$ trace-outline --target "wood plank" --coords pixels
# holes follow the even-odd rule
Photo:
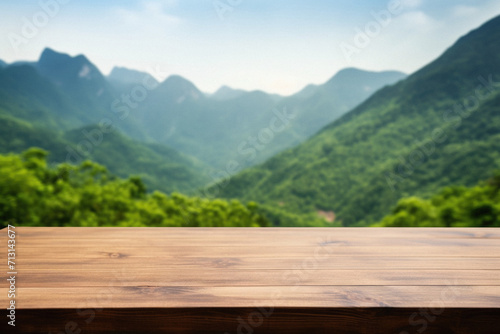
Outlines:
[[[107,227],[94,228],[88,227],[28,227],[18,226],[17,231],[26,236],[61,238],[65,236],[71,236],[76,239],[87,236],[93,239],[106,239],[113,236],[135,237],[139,234],[145,237],[157,238],[166,237],[186,237],[193,238],[197,236],[208,239],[218,235],[227,236],[235,235],[244,237],[243,241],[248,239],[248,232],[254,237],[274,235],[285,236],[312,236],[321,238],[330,233],[343,238],[356,237],[360,238],[383,237],[388,237],[412,239],[431,238],[461,238],[500,239],[500,229],[490,228],[375,228],[226,228],[222,227],[216,228],[195,228],[173,227],[164,228],[158,227],[133,228]]]
[[[48,238],[44,239],[36,238],[24,238],[20,234],[17,241],[25,248],[46,248],[55,249],[67,247],[76,247],[101,246],[105,242],[106,247],[120,247],[124,245],[130,248],[163,248],[170,249],[197,248],[201,243],[204,248],[215,247],[261,247],[265,245],[272,245],[273,247],[286,248],[290,246],[300,249],[314,247],[341,248],[362,247],[408,247],[412,246],[457,247],[471,248],[476,247],[499,247],[500,239],[488,238],[481,239],[477,238],[434,238],[424,239],[380,237],[362,238],[356,237],[344,238],[333,235],[326,235],[322,238],[302,236],[281,236],[277,238],[272,235],[264,237],[253,237],[246,240],[242,240],[220,236],[208,239],[195,238],[189,237],[189,242],[186,242],[186,238],[166,238],[161,236],[136,238],[137,237],[119,237],[113,236],[107,239],[92,239],[85,235],[80,238]]]
[[[285,286],[298,284],[310,286],[321,285],[340,286],[344,285],[375,286],[390,285],[394,286],[417,285],[425,286],[430,285],[444,285],[448,284],[476,286],[500,286],[500,270],[358,270],[317,270],[313,269],[267,270],[236,270],[232,269],[224,270],[224,276],[218,270],[198,271],[190,269],[167,269],[145,270],[134,268],[124,268],[124,270],[117,271],[113,269],[87,270],[22,270],[23,278],[18,284],[19,288],[34,287],[87,287],[102,286],[104,282],[120,279],[120,286],[215,286],[219,287],[228,285],[237,286]],[[0,279],[3,281],[8,278],[8,274],[1,274]]]
[[[270,244],[264,244],[260,247],[244,245],[233,247],[224,246],[218,247],[205,247],[199,244],[185,247],[150,247],[106,246],[105,241],[96,245],[92,244],[87,247],[81,246],[69,247],[50,247],[30,248],[18,247],[18,254],[20,258],[30,256],[35,253],[41,253],[49,257],[56,257],[69,251],[79,254],[87,254],[88,252],[111,253],[119,257],[141,256],[146,257],[201,257],[207,255],[219,257],[244,257],[250,254],[254,257],[277,258],[285,258],[301,256],[310,257],[345,256],[349,257],[360,256],[366,257],[370,256],[415,257],[460,257],[467,256],[471,257],[498,258],[500,254],[500,244],[492,246],[465,247],[461,246],[431,246],[427,245],[415,246],[393,246],[389,245],[384,247],[360,246],[340,246],[328,245],[321,247],[274,246]]]
[[[451,308],[455,307],[472,308],[500,308],[500,286],[462,286],[453,284],[442,286],[305,286],[298,285],[278,286],[230,286],[229,281],[225,287],[190,287],[184,286],[166,287],[144,286],[120,286],[120,279],[109,282],[102,282],[103,286],[95,287],[55,287],[21,288],[16,302],[20,309],[39,309],[42,304],[44,309],[59,308],[73,309],[82,308],[122,308],[126,307],[145,308],[223,307],[252,307],[256,305],[264,307],[295,307],[300,304],[304,307],[324,307],[331,308],[354,307],[370,307]],[[7,289],[3,288],[0,292],[2,296],[7,296]]]
[[[75,321],[85,330],[94,333],[135,332],[184,333],[239,332],[238,317],[247,317],[260,307],[274,308],[273,316],[265,319],[262,326],[251,328],[252,333],[387,333],[416,332],[414,313],[426,319],[426,333],[497,333],[500,326],[500,229],[389,229],[329,228],[319,229],[191,228],[41,228],[17,227],[16,232],[16,303],[22,332],[68,332],[63,326]],[[78,313],[79,309],[94,311],[95,321],[89,323]],[[0,302],[7,303],[7,288],[0,284]],[[0,243],[7,245],[7,234],[3,229],[0,233]],[[429,319],[428,310],[440,310],[439,314]],[[5,263],[7,252],[0,252],[0,262]],[[7,277],[5,271],[0,273],[0,280],[5,281]]]
[[[22,270],[26,269],[33,270],[58,270],[62,269],[73,270],[121,270],[125,267],[139,268],[143,270],[162,268],[168,269],[211,270],[231,269],[248,270],[274,269],[278,270],[291,269],[306,269],[314,265],[317,270],[334,269],[341,270],[362,268],[366,270],[402,270],[406,269],[417,270],[500,270],[500,257],[483,258],[479,257],[405,257],[387,256],[383,257],[365,256],[357,256],[347,257],[343,256],[329,257],[311,263],[311,257],[301,256],[282,258],[272,258],[254,257],[250,254],[244,257],[223,257],[207,255],[203,257],[154,257],[130,255],[126,257],[121,256],[117,253],[90,253],[80,254],[69,252],[50,257],[42,252],[17,258],[17,266]]]

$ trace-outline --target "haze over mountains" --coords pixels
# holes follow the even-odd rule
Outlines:
[[[257,199],[271,207],[279,207],[283,210],[299,212],[332,211],[344,225],[364,225],[378,221],[403,197],[415,195],[429,196],[442,187],[453,185],[470,186],[493,175],[494,170],[500,168],[500,41],[500,16],[461,38],[439,58],[399,83],[382,88],[360,105],[348,112],[301,145],[275,156],[261,165],[247,170],[211,190],[224,198]]]
[[[247,92],[224,87],[212,97],[201,92],[194,84],[180,76],[174,75],[160,83],[147,73],[116,67],[107,78],[83,55],[74,57],[46,48],[37,62],[18,61],[0,71],[0,115],[3,121],[2,152],[19,152],[31,146],[38,146],[51,151],[51,161],[56,162],[66,161],[76,163],[85,159],[92,159],[110,168],[111,172],[123,177],[133,174],[141,175],[151,189],[190,192],[229,172],[227,165],[236,162],[238,166],[228,173],[233,173],[247,166],[263,161],[275,153],[299,143],[381,87],[403,78],[404,74],[397,72],[376,73],[352,69],[342,71],[324,85],[307,87],[305,91],[290,97],[282,97],[259,91]],[[297,122],[290,123],[286,117],[292,113]],[[111,127],[117,131],[107,131]]]
[[[215,98],[205,95],[194,84],[179,76],[171,76],[148,93],[147,97],[131,109],[122,104],[117,109],[118,113],[127,113],[132,121],[143,133],[147,133],[147,139],[168,145],[184,153],[192,155],[216,170],[225,170],[228,162],[235,161],[239,163],[239,169],[263,161],[281,150],[294,146],[366,98],[380,87],[393,83],[406,76],[398,72],[385,72],[377,73],[351,69],[341,72],[324,85],[312,88],[309,96],[302,92],[294,96],[283,98],[260,91],[247,92],[222,88],[223,92],[215,92]],[[296,120],[289,123],[286,129],[278,132],[268,128],[276,115],[293,114]],[[133,137],[141,140],[145,138],[128,132]],[[116,77],[116,70],[113,71],[110,77]],[[233,93],[223,96],[224,91]]]

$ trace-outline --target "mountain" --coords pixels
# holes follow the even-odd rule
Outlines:
[[[8,65],[11,66],[21,66],[23,65],[36,66],[37,62],[30,61],[26,61],[20,60],[21,61],[16,61]]]
[[[106,88],[107,84],[105,78],[100,72],[95,65],[90,62],[84,55],[80,55],[73,57],[66,54],[57,52],[49,48],[45,48],[36,64],[36,67],[40,74],[48,78],[57,85],[65,88],[74,86],[81,89],[85,86],[91,86],[90,83],[98,89],[95,93],[102,89]]]
[[[64,141],[61,134],[43,128],[37,127],[30,123],[2,113],[0,113],[0,153],[19,153],[31,147],[40,147],[51,151],[51,157],[57,157],[59,161],[63,160],[66,153],[65,148],[68,143]],[[2,111],[1,106],[0,111]]]
[[[122,95],[117,93],[98,68],[83,55],[79,55],[74,57],[46,48],[41,55],[38,62],[25,64],[34,67],[40,76],[49,81],[71,101],[72,107],[63,115],[59,115],[64,121],[66,117],[78,117],[82,122],[74,123],[70,123],[72,128],[98,123],[104,119],[110,119],[114,122],[116,127],[120,128],[123,132],[140,140],[147,140],[148,138],[144,131],[137,126],[132,121],[115,110],[114,106],[124,103],[121,101]]]
[[[41,76],[46,78],[70,97],[73,104],[84,110],[89,118],[93,120],[93,123],[98,122],[104,115],[110,111],[114,96],[111,86],[106,79],[94,64],[93,64],[83,55],[72,57],[66,54],[57,52],[47,47],[42,53],[35,67]]]
[[[84,160],[91,160],[108,167],[111,173],[120,177],[139,176],[150,190],[160,190],[168,193],[175,192],[181,192],[191,194],[210,180],[203,173],[204,165],[195,159],[180,153],[175,150],[164,145],[138,142],[131,139],[116,131],[107,132],[103,127],[92,125],[82,128],[73,130],[65,133],[64,138],[69,144],[66,148],[66,154],[63,161],[78,163]],[[82,142],[93,143],[90,150],[82,149]]]
[[[340,73],[324,85],[314,86],[310,96],[293,96],[285,98],[260,91],[243,92],[238,96],[225,100],[217,100],[203,94],[192,82],[178,75],[172,75],[162,82],[144,86],[145,73],[116,67],[107,79],[84,55],[72,56],[46,48],[36,63],[19,62],[0,71],[0,114],[28,123],[37,129],[52,131],[54,137],[62,136],[67,143],[67,132],[103,123],[110,123],[124,135],[116,141],[129,139],[143,144],[154,143],[166,146],[202,162],[211,168],[203,173],[214,179],[233,174],[249,166],[260,162],[279,152],[303,141],[323,126],[366,98],[371,91],[365,87],[377,87],[397,81],[404,74],[385,73],[374,73],[351,69],[353,78],[342,77]],[[97,161],[109,167],[111,171],[124,176],[112,168],[114,161],[103,159],[114,154],[103,150],[101,158],[95,157]],[[338,83],[343,81],[350,84],[348,93]],[[297,119],[291,123],[288,117],[293,113]],[[203,180],[201,176],[192,180]],[[153,173],[156,179],[161,175]]]
[[[143,143],[131,140],[116,131],[107,132],[97,125],[88,126],[63,133],[59,133],[38,127],[10,116],[0,115],[0,153],[16,153],[24,151],[31,147],[40,147],[50,152],[49,159],[50,164],[68,163],[79,164],[85,160],[93,160],[105,166],[115,175],[122,177],[127,177],[131,175],[140,176],[149,190],[159,190],[169,193],[173,192],[194,193],[196,189],[206,184],[210,180],[203,173],[204,166],[194,159],[186,156],[164,145]]]
[[[147,98],[139,104],[131,117],[148,135],[151,140],[166,144],[182,152],[192,155],[210,166],[220,174],[234,174],[233,168],[227,168],[228,165],[237,165],[239,170],[262,161],[283,150],[298,144],[349,109],[360,103],[378,88],[404,78],[404,74],[396,72],[382,72],[378,73],[352,69],[341,72],[324,85],[314,86],[310,95],[300,94],[286,98],[259,91],[244,92],[223,87],[213,96],[206,96],[191,82],[179,76],[172,76],[148,93]],[[283,117],[293,112],[296,118],[292,123],[285,120],[287,127],[277,126]]]
[[[42,127],[56,131],[64,131],[107,120],[111,120],[117,127],[137,138],[146,138],[140,129],[129,120],[121,118],[120,114],[112,112],[111,93],[104,99],[95,98],[92,94],[88,95],[85,89],[86,85],[82,85],[81,89],[77,87],[70,88],[70,84],[62,84],[56,75],[41,76],[39,66],[36,62],[33,66],[24,64],[12,65],[0,70],[0,114],[6,114],[32,123],[38,127]]]
[[[7,65],[8,64],[0,59],[0,68],[6,67]]]
[[[234,99],[246,93],[246,91],[237,89],[233,89],[227,86],[221,86],[215,93],[209,96],[213,99],[221,101]]]
[[[125,92],[129,91],[137,85],[144,85],[146,82],[146,85],[154,87],[158,86],[159,82],[153,77],[149,74],[144,72],[134,70],[122,67],[114,67],[111,72],[107,77],[107,81],[114,87],[116,92]]]
[[[85,109],[80,109],[72,100],[69,96],[47,79],[42,77],[33,66],[25,65],[12,65],[0,70],[0,114],[9,115],[37,125],[43,127],[55,130],[64,130],[69,129],[75,126],[80,126],[93,121]]]
[[[379,220],[404,196],[428,196],[449,185],[471,186],[492,174],[500,165],[500,72],[500,46],[497,42],[500,37],[500,16],[461,38],[439,58],[399,83],[382,88],[361,104],[342,116],[304,143],[277,156],[254,168],[244,171],[210,190],[228,198],[252,199],[291,212],[309,213],[321,211],[333,213],[344,226],[365,225]]]
[[[395,71],[385,71],[379,72],[367,71],[354,68],[348,68],[340,71],[324,84],[320,85],[308,85],[298,93],[288,98],[282,100],[278,105],[278,109],[289,108],[293,109],[296,117],[293,121],[294,136],[301,138],[303,140],[310,137],[322,128],[365,100],[379,89],[387,85],[391,85],[405,78],[406,74]],[[286,141],[293,141],[290,135]]]
[[[192,158],[162,144],[146,143],[131,139],[124,134],[123,130],[136,135],[140,132],[130,119],[120,119],[122,115],[112,112],[111,101],[114,97],[109,85],[100,72],[83,56],[72,57],[46,49],[37,63],[12,65],[0,70],[0,153],[18,153],[33,146],[45,149],[51,153],[49,158],[52,163],[67,161],[77,163],[84,159],[93,159],[106,166],[114,174],[124,177],[133,174],[142,175],[150,190],[159,189],[168,192],[174,191],[191,192],[209,182],[204,173],[204,165]],[[107,133],[97,145],[92,145],[92,140],[98,140],[88,134],[96,134],[103,124],[110,124],[117,130],[111,133]],[[101,95],[97,94],[101,89],[106,90]],[[89,147],[91,152],[85,152]]]

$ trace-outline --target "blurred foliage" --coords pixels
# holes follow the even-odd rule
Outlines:
[[[417,197],[410,197],[401,199],[393,210],[392,214],[385,217],[380,223],[374,226],[391,227],[500,227],[500,172],[497,172],[495,176],[489,182],[483,182],[476,186],[471,188],[463,187],[448,187],[443,189],[436,195],[429,199],[424,199]]]
[[[194,197],[189,197],[176,193],[169,196],[158,191],[148,195],[145,185],[139,177],[131,177],[126,180],[115,177],[109,173],[105,167],[90,161],[86,161],[77,166],[63,163],[52,169],[47,166],[47,152],[37,148],[32,148],[19,155],[0,155],[0,220],[4,227],[7,223],[23,226],[110,226],[207,227],[225,226],[236,227],[251,227],[268,226],[269,222],[260,214],[258,205],[251,202],[245,205],[237,201],[211,200]]]

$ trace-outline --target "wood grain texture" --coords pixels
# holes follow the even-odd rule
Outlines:
[[[19,329],[26,333],[71,332],[74,328],[93,333],[226,333],[308,333],[420,333],[425,321],[425,333],[500,333],[500,229],[451,229],[429,228],[410,229],[344,228],[287,228],[281,229],[219,228],[56,228],[16,227],[17,304]],[[7,301],[6,269],[0,272],[0,299],[5,306]],[[6,229],[0,232],[0,245],[7,246]],[[0,263],[6,263],[7,251],[0,253]],[[274,311],[268,317],[260,308],[270,308]],[[239,319],[246,319],[245,327]]]

